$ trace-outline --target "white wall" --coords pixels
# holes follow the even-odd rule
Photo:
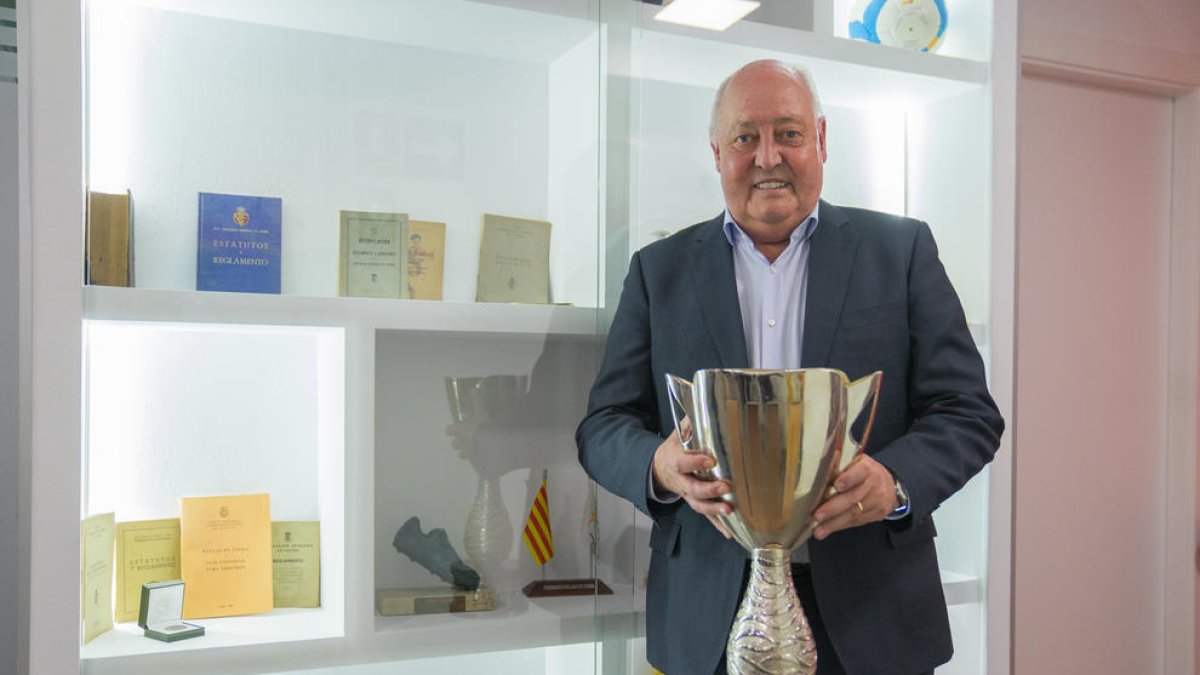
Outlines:
[[[17,84],[0,81],[0,543],[0,607],[17,608],[19,546],[12,545],[19,540],[19,439],[18,416],[19,407],[18,320],[19,275],[17,209]],[[18,612],[0,610],[0,672],[16,672]]]

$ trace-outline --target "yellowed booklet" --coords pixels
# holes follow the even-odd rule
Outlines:
[[[545,304],[549,302],[549,261],[551,222],[485,214],[483,218],[477,286],[477,301],[486,302]]]
[[[115,617],[118,622],[134,621],[138,619],[143,584],[177,579],[181,578],[180,557],[180,519],[153,520],[121,522],[116,524],[116,606]]]
[[[407,286],[407,243],[408,215],[403,213],[344,211],[340,211],[339,243],[338,296],[386,298],[402,298]]]
[[[406,297],[421,300],[441,300],[443,291],[443,275],[445,248],[445,223],[426,221],[410,220],[408,224],[408,291]]]
[[[112,587],[113,575],[114,513],[92,515],[81,522],[81,596],[83,627],[83,641],[85,645],[113,627]]]
[[[277,521],[272,524],[273,574],[274,607],[316,608],[320,606],[320,521]]]
[[[183,618],[201,618],[268,612],[273,608],[272,583],[271,529],[269,498],[267,494],[181,498],[181,576],[185,584]]]
[[[122,194],[111,194],[89,191],[85,245],[86,284],[126,287],[133,286],[133,246],[132,202],[130,192]]]

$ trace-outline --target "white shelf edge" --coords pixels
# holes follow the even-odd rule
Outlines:
[[[407,633],[415,636],[431,632],[436,633],[452,628],[469,628],[473,631],[489,628],[509,629],[510,625],[541,622],[570,622],[582,619],[588,621],[601,616],[616,616],[644,612],[644,594],[634,594],[630,584],[609,584],[613,591],[613,595],[597,596],[592,595],[532,598],[519,597],[515,606],[506,607],[502,605],[493,611],[479,612],[421,614],[401,616],[375,616],[375,636],[394,639]]]
[[[478,333],[593,336],[597,330],[597,309],[571,306],[436,302],[428,301],[206,292],[89,286],[83,288],[86,320],[185,323],[210,323],[265,326],[315,326],[338,327],[358,326],[381,330]]]
[[[577,1],[568,3],[549,0],[440,0],[436,3],[400,2],[393,0],[360,0],[350,3],[297,3],[290,0],[259,0],[250,4],[239,0],[105,0],[112,3],[152,9],[364,40],[390,42],[447,51],[547,64],[562,55],[573,40],[582,39],[597,29],[589,3]],[[520,18],[512,23],[518,34],[493,30],[500,18],[512,15]],[[457,40],[443,39],[448,32],[457,34]]]
[[[947,606],[979,604],[982,597],[980,580],[974,576],[943,570],[940,573],[943,590]]]
[[[358,636],[334,634],[327,625],[323,631],[295,623],[313,615],[314,610],[278,610],[266,615],[192,621],[206,626],[209,632],[203,637],[171,643],[159,642],[142,637],[140,628],[131,623],[120,624],[82,649],[83,673],[134,675],[170,671],[176,675],[240,670],[257,663],[270,662],[272,669],[331,667],[346,664],[344,654],[329,645],[353,643],[357,661],[376,662],[448,656],[459,654],[586,643],[604,638],[597,630],[596,619],[628,620],[632,627],[640,624],[638,617],[644,613],[644,595],[633,596],[630,585],[615,584],[613,596],[583,596],[529,600],[507,612],[503,607],[494,612],[416,615],[404,617],[374,617],[374,629]],[[470,634],[470,645],[464,648],[463,634]]]
[[[723,32],[718,32],[664,23],[653,19],[660,7],[645,4],[641,9],[640,29],[649,32],[666,34],[737,46],[756,51],[778,53],[945,80],[952,80],[974,85],[984,84],[988,77],[988,63],[949,55],[913,51],[825,34],[816,30],[808,31],[742,20]],[[714,87],[727,73],[715,73]]]
[[[285,643],[342,637],[343,632],[340,612],[320,609],[307,610],[277,609],[267,614],[209,619],[186,619],[190,623],[205,626],[206,634],[200,637],[168,643],[144,637],[142,628],[133,622],[115,624],[113,629],[99,636],[80,650],[81,661],[87,661],[197,650],[223,649],[233,647]]]
[[[123,0],[127,3],[163,10],[367,39],[452,49],[451,43],[427,37],[432,31],[451,24],[458,31],[482,31],[465,42],[480,54],[504,57],[504,50],[520,44],[518,58],[551,61],[562,51],[561,39],[529,53],[529,42],[546,39],[545,33],[574,32],[581,34],[600,27],[595,4],[581,0],[475,0],[468,2],[443,0],[444,9],[438,15],[423,13],[418,6],[367,0],[355,4],[356,10],[373,15],[373,21],[341,22],[342,9],[325,6],[299,8],[287,0],[266,0],[248,5],[237,0]],[[918,52],[866,43],[830,34],[830,25],[806,30],[742,20],[724,31],[718,32],[663,23],[653,19],[662,7],[643,3],[638,9],[638,28],[808,57],[840,61],[884,69],[973,82],[983,82],[983,64],[966,58]],[[519,18],[518,24],[533,26],[522,39],[513,40],[509,35],[495,44],[485,38],[497,17],[510,13]],[[402,16],[421,28],[411,33],[395,33],[406,24],[397,20]],[[475,20],[470,12],[481,13],[484,18]]]
[[[353,640],[358,657],[368,660],[404,660],[461,654],[464,631],[471,635],[470,652],[539,647],[587,642],[603,637],[596,632],[596,619],[631,621],[637,637],[644,635],[644,593],[633,594],[629,585],[616,584],[614,596],[583,596],[529,600],[513,611],[418,615],[399,617],[374,616],[373,632]],[[304,627],[314,614],[314,610],[277,610],[270,615],[194,621],[209,626],[208,636],[169,644],[145,639],[135,624],[121,624],[81,650],[86,672],[119,672],[129,674],[159,672],[171,654],[182,650],[196,652],[198,668],[229,668],[264,657],[264,649],[272,650],[271,662],[283,668],[291,664],[315,667],[344,663],[315,640],[344,637],[327,625]],[[947,607],[980,603],[980,579],[963,574],[942,570],[941,576]],[[231,647],[254,648],[253,653],[235,649],[203,654],[207,650]],[[182,666],[176,675],[194,672],[190,667]]]
[[[608,596],[579,596],[520,599],[517,608],[500,607],[494,612],[383,617],[376,615],[369,649],[375,657],[411,659],[450,656],[463,653],[462,636],[468,630],[471,638],[470,652],[532,648],[585,643],[604,639],[598,628],[597,620],[611,621],[628,620],[631,627],[642,626],[640,618],[645,612],[644,593],[635,594],[629,584],[609,583],[615,594]]]
[[[579,0],[568,2],[549,0],[444,0],[436,12],[428,12],[418,6],[367,0],[355,4],[356,9],[373,17],[367,21],[343,21],[343,8],[321,5],[299,9],[287,0],[266,0],[250,4],[232,0],[120,0],[129,5],[342,36],[455,51],[455,41],[440,39],[439,31],[457,31],[464,53],[544,63],[554,62],[574,41],[585,39],[602,27],[593,4]],[[983,85],[989,77],[988,63],[950,55],[918,52],[834,36],[815,26],[813,31],[742,20],[722,33],[664,23],[652,18],[662,7],[642,3],[635,15],[635,29],[654,34],[688,38],[749,53],[755,58],[786,58],[793,57],[873,70],[880,77],[891,75],[906,80],[905,87],[924,80],[927,92],[924,102],[942,97],[946,84]],[[688,77],[668,80],[694,84],[694,78],[704,79],[703,86],[714,87],[730,69],[691,68]],[[519,17],[512,24],[530,27],[516,38],[492,30],[499,16]]]

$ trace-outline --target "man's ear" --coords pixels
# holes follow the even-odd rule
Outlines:
[[[822,164],[826,163],[827,157],[826,130],[826,118],[822,116],[817,120],[818,146],[820,157]]]
[[[715,142],[710,142],[710,147],[712,150],[714,158],[715,167],[718,173],[720,173],[720,149],[719,145]]]

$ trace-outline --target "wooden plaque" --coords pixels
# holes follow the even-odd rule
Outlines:
[[[494,592],[483,586],[473,591],[449,587],[379,589],[376,593],[376,607],[379,614],[383,616],[460,612],[488,611],[495,608]]]
[[[523,593],[528,597],[547,597],[593,595],[610,595],[614,592],[601,580],[593,578],[576,578],[574,579],[566,579],[535,581],[528,584],[523,588]]]

